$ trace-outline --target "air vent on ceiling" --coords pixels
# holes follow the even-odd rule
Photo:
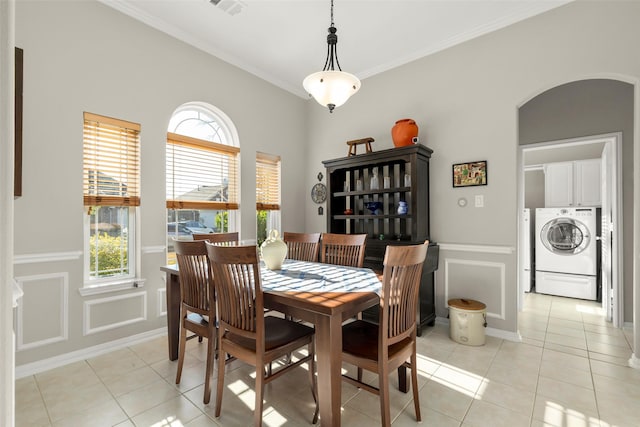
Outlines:
[[[219,8],[229,14],[233,16],[239,13],[246,7],[246,3],[239,0],[209,0],[213,5]]]

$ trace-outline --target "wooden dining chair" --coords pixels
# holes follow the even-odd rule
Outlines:
[[[421,419],[417,381],[417,355],[416,346],[417,324],[417,305],[422,271],[428,248],[428,241],[421,245],[397,246],[388,245],[385,253],[383,273],[383,287],[379,310],[378,323],[358,320],[345,324],[342,330],[342,361],[357,366],[357,379],[343,374],[345,381],[370,392],[379,395],[382,426],[390,426],[389,375],[399,367],[404,366],[411,368],[411,383],[416,419],[419,423]],[[378,387],[372,386],[362,381],[362,369],[378,374]]]
[[[193,240],[204,240],[208,241],[212,243],[222,243],[237,242],[239,239],[239,232],[225,232],[223,233],[196,233],[192,234]]]
[[[317,262],[318,258],[320,243],[320,233],[304,233],[286,232],[283,233],[283,241],[287,244],[288,250],[287,258],[296,260],[313,262]]]
[[[174,242],[179,272],[179,277],[181,301],[181,328],[179,346],[178,366],[176,376],[176,384],[180,384],[185,355],[186,343],[188,339],[197,336],[201,342],[202,338],[207,338],[207,357],[204,396],[203,400],[205,404],[209,403],[211,391],[210,381],[213,371],[213,360],[215,356],[216,336],[216,310],[215,295],[212,277],[212,271],[207,252],[205,241],[181,241],[177,240]],[[191,337],[187,338],[187,331],[194,333]]]
[[[321,240],[321,253],[320,258],[321,262],[331,264],[355,267],[363,267],[366,241],[366,234],[347,234],[323,233]]]
[[[219,330],[218,337],[218,375],[215,416],[220,417],[224,383],[226,354],[256,367],[254,422],[256,427],[262,425],[263,400],[265,384],[296,367],[307,362],[313,399],[317,402],[316,395],[314,329],[308,326],[279,317],[265,315],[259,263],[258,250],[256,246],[219,246],[207,243],[207,249],[213,272],[218,305]],[[289,354],[306,345],[309,353],[295,362],[286,363],[276,370],[266,369],[272,362],[284,358]],[[317,403],[312,423],[317,422],[318,410]]]

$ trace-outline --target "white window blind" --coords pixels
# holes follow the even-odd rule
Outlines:
[[[192,209],[235,210],[239,209],[238,194],[238,164],[239,148],[176,134],[168,132],[167,137],[166,168],[167,172],[166,193],[166,207],[170,209]]]
[[[140,206],[139,173],[140,167],[139,144],[140,125],[122,120],[107,117],[85,112],[84,117],[83,146],[83,195],[85,206]]]
[[[256,156],[256,210],[280,210],[280,156],[272,155],[258,152]]]

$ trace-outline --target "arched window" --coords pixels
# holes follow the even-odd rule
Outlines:
[[[167,218],[167,245],[169,262],[174,261],[172,239],[191,239],[191,234],[236,231],[236,213],[239,208],[239,155],[240,151],[235,127],[226,115],[211,105],[200,103],[189,103],[181,106],[174,112],[168,127],[166,151],[166,196]]]

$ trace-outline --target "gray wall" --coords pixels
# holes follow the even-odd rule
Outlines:
[[[519,137],[520,145],[616,132],[622,132],[622,176],[623,236],[633,236],[633,180],[634,108],[634,87],[630,84],[614,80],[592,79],[578,81],[554,87],[530,100],[519,109]],[[633,240],[625,237],[623,251],[624,273],[624,321],[632,322],[633,286]]]
[[[16,361],[18,365],[164,328],[164,278],[159,269],[166,261],[165,157],[166,130],[171,114],[181,104],[191,101],[207,102],[219,108],[229,116],[238,130],[241,152],[241,234],[243,238],[255,238],[255,151],[282,155],[283,223],[294,230],[305,230],[305,217],[299,214],[300,201],[309,199],[303,177],[306,177],[305,114],[306,101],[94,1],[18,1],[16,9],[16,44],[25,50],[23,196],[15,201],[15,274],[24,286],[25,297],[15,319],[20,341]],[[85,111],[141,123],[141,133],[141,276],[147,279],[144,288],[85,297],[77,292],[83,285],[82,121]],[[95,330],[106,325],[113,328],[100,332]]]
[[[375,137],[374,150],[392,147],[389,132],[396,119],[411,117],[418,123],[420,140],[434,150],[431,162],[431,233],[433,240],[449,245],[441,254],[441,264],[436,277],[437,311],[439,316],[446,316],[446,297],[453,288],[457,293],[485,291],[489,311],[504,314],[504,319],[489,317],[489,326],[500,330],[517,331],[517,274],[515,250],[517,239],[517,187],[518,108],[536,95],[561,84],[587,78],[616,77],[632,83],[640,80],[640,61],[635,53],[640,35],[640,2],[572,2],[566,5],[495,32],[364,80],[360,92],[332,114],[310,105],[308,169],[321,170],[322,160],[346,155],[345,141],[370,136]],[[451,188],[451,164],[463,161],[488,160],[489,184],[485,187]],[[504,283],[495,285],[491,277],[478,268],[477,281],[465,284],[449,282],[448,268],[454,268],[457,262],[504,270]],[[464,196],[471,202],[477,193],[485,196],[485,208],[458,207],[455,201]],[[316,230],[325,228],[325,220],[308,207],[307,228]],[[467,249],[483,255],[483,259],[478,262]],[[496,289],[501,287],[501,300],[494,300]],[[631,316],[631,310],[625,306],[625,319]],[[633,156],[625,155],[628,162]]]

